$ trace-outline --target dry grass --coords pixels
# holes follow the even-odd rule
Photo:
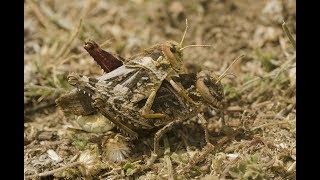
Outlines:
[[[100,178],[123,179],[127,177],[146,179],[165,178],[189,179],[200,178],[205,179],[224,178],[251,179],[295,179],[296,94],[295,50],[282,27],[283,19],[295,39],[295,1],[266,0],[260,1],[239,0],[235,1],[206,0],[176,1],[149,1],[139,0],[99,1],[93,0],[79,1],[45,0],[41,1],[27,0],[25,4],[24,52],[25,96],[25,162],[25,175],[44,172],[71,164],[80,164],[86,168],[70,168],[55,174],[56,177],[73,178],[88,177],[93,174]],[[214,147],[205,146],[203,134],[199,126],[195,126],[192,121],[178,131],[167,136],[162,144],[164,153],[151,167],[145,167],[141,162],[150,156],[151,149],[141,150],[139,143],[135,142],[135,147],[127,163],[118,164],[99,160],[102,137],[110,135],[98,135],[69,130],[67,127],[77,127],[74,117],[66,117],[54,106],[54,100],[63,93],[71,89],[64,78],[72,71],[91,76],[100,76],[101,72],[82,47],[84,40],[90,38],[103,45],[104,49],[115,52],[126,58],[149,46],[170,39],[180,41],[185,27],[185,17],[189,22],[189,27],[184,44],[212,44],[215,48],[190,48],[183,53],[189,72],[205,69],[221,74],[236,57],[242,54],[247,56],[241,61],[236,63],[230,70],[237,78],[228,77],[222,80],[225,89],[227,109],[225,116],[226,127],[215,129],[221,133],[210,132],[210,139]],[[147,144],[151,139],[147,137],[141,140]],[[87,158],[93,158],[93,164],[88,164]],[[51,149],[55,152],[55,157],[47,151]],[[213,128],[216,119],[210,121]],[[190,138],[189,133],[194,134]]]

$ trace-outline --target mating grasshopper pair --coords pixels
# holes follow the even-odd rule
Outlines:
[[[110,129],[105,127],[109,121],[121,132],[133,138],[138,138],[139,134],[144,131],[149,129],[162,128],[155,134],[154,141],[154,151],[157,153],[159,141],[162,135],[170,129],[174,124],[182,122],[191,117],[196,115],[203,110],[203,106],[210,106],[217,109],[221,108],[220,102],[224,99],[223,89],[220,81],[224,75],[218,77],[206,71],[202,71],[197,74],[191,73],[187,74],[182,72],[183,62],[183,55],[182,51],[186,48],[194,46],[208,46],[206,45],[191,45],[182,47],[187,28],[180,43],[171,41],[151,47],[136,55],[126,60],[116,56],[101,49],[94,41],[90,40],[86,42],[84,47],[106,73],[100,77],[96,78],[88,77],[74,73],[69,74],[68,79],[69,84],[73,86],[77,89],[57,99],[56,103],[61,107],[63,111],[84,117],[91,116],[98,113],[102,114],[105,119],[94,125],[87,126],[84,118],[80,119],[80,125],[93,132],[102,132]]]

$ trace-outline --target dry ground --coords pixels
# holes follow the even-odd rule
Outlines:
[[[76,155],[94,157],[92,164],[86,164],[86,169],[70,168],[47,177],[51,179],[60,177],[73,179],[88,178],[92,175],[100,179],[123,179],[127,178],[160,179],[174,178],[179,179],[193,179],[197,178],[208,179],[295,179],[296,144],[296,91],[295,50],[282,29],[281,24],[284,19],[294,37],[296,32],[295,9],[296,3],[292,0],[230,0],[150,1],[144,0],[118,1],[114,0],[106,1],[90,0],[50,1],[25,0],[24,46],[25,124],[24,137],[25,175],[40,173],[81,161]],[[144,169],[142,162],[150,156],[151,149],[140,151],[138,142],[126,163],[119,164],[103,161],[98,157],[101,153],[92,150],[97,148],[101,151],[101,139],[105,135],[96,135],[69,130],[68,127],[78,128],[74,117],[66,117],[54,104],[55,99],[72,88],[66,82],[67,73],[73,72],[93,76],[101,76],[101,70],[88,55],[83,48],[84,40],[90,38],[103,45],[104,49],[115,52],[126,58],[147,47],[170,39],[180,41],[185,27],[185,18],[188,18],[189,27],[184,44],[213,44],[214,48],[191,48],[183,52],[188,71],[210,70],[220,75],[237,56],[245,54],[245,58],[235,64],[230,70],[235,76],[228,76],[222,80],[226,97],[227,110],[225,114],[226,127],[216,128],[219,133],[210,132],[213,149],[204,148],[203,132],[196,126],[191,124],[181,127],[180,133],[173,133],[165,139],[170,151],[166,156],[161,156],[150,168]],[[143,141],[149,142],[152,137],[147,137]],[[196,158],[200,154],[204,154],[205,158]],[[182,138],[185,143],[180,143]]]

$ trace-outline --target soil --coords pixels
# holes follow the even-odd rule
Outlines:
[[[24,103],[25,108],[24,125],[24,154],[25,176],[29,177],[35,174],[55,170],[58,172],[31,178],[53,179],[191,179],[296,179],[296,51],[282,27],[284,20],[294,39],[296,30],[296,2],[292,0],[283,1],[279,0],[204,0],[176,1],[160,0],[148,1],[144,0],[76,1],[26,0],[24,7],[24,84],[25,88]],[[126,59],[150,46],[170,40],[180,41],[185,29],[185,19],[188,19],[188,29],[183,45],[202,44],[210,44],[214,47],[197,47],[184,50],[185,69],[189,72],[198,72],[202,70],[208,70],[218,75],[223,73],[237,56],[244,54],[244,58],[234,64],[228,72],[232,73],[222,80],[225,96],[224,125],[219,120],[219,115],[207,120],[211,146],[205,144],[203,129],[196,123],[200,117],[193,118],[166,135],[160,143],[161,153],[152,165],[144,165],[151,155],[153,135],[148,135],[130,143],[122,139],[115,143],[111,142],[117,132],[113,130],[105,134],[87,133],[80,129],[75,116],[64,114],[55,104],[55,99],[74,88],[67,83],[66,78],[69,73],[74,72],[93,77],[101,76],[102,72],[83,47],[85,39],[93,39],[105,50],[118,54]],[[106,144],[115,148],[125,149],[128,154],[125,161],[116,163],[106,160],[105,153]],[[59,167],[72,166],[60,171]]]

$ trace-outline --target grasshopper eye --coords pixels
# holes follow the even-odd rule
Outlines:
[[[176,47],[174,46],[172,47],[170,47],[170,51],[173,53],[177,52],[176,51]]]
[[[69,76],[68,74],[67,80],[70,85],[74,86],[78,84],[79,80],[78,81],[78,76],[74,74],[70,74]]]

